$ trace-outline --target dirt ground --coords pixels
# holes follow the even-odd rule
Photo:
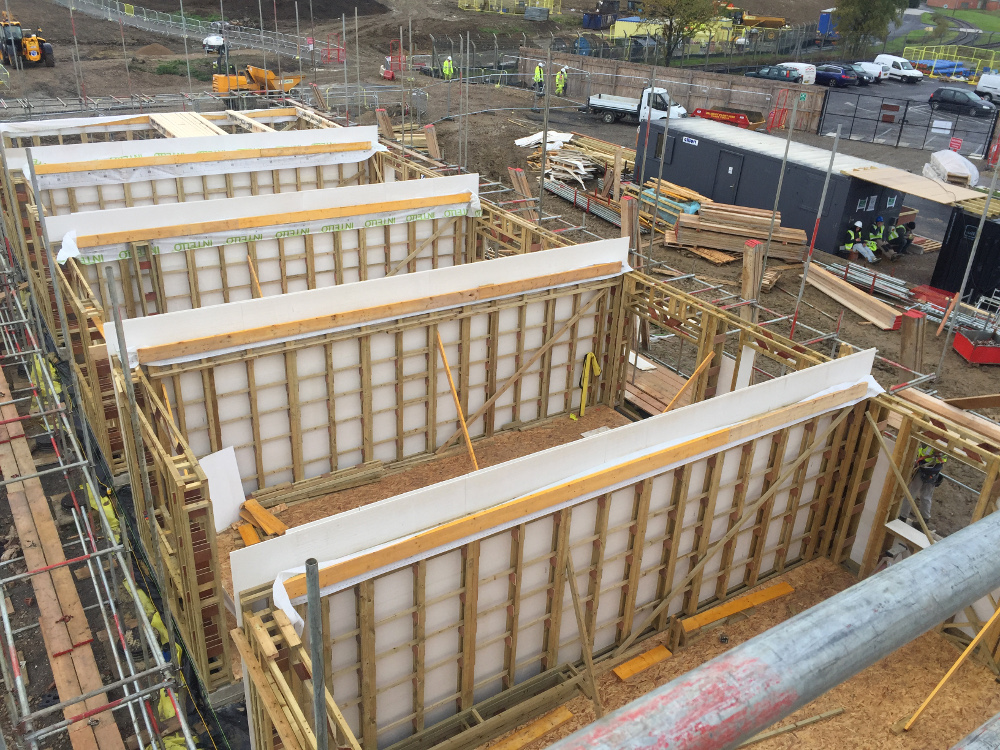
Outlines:
[[[842,714],[753,745],[760,750],[945,750],[1000,709],[1000,699],[993,673],[978,664],[965,662],[908,733],[896,736],[889,729],[897,720],[912,713],[954,662],[959,651],[940,634],[929,632],[772,726],[776,729],[839,708],[845,709]],[[623,682],[610,670],[598,679],[598,688],[607,711],[614,710],[856,583],[852,575],[826,559],[818,559],[767,582],[767,586],[783,580],[796,589],[793,593],[734,616],[719,625],[703,629],[689,645],[666,660]],[[595,720],[592,701],[581,696],[564,705],[574,714],[570,721],[521,750],[540,750]],[[643,642],[647,650],[667,639],[663,635]],[[496,746],[504,740],[500,739],[486,747]]]

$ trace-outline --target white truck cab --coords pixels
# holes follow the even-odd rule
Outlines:
[[[593,95],[589,98],[588,107],[589,111],[601,114],[604,121],[609,124],[626,118],[642,121],[667,119],[669,110],[669,118],[673,119],[687,116],[687,110],[671,100],[665,88],[645,88],[641,99],[601,94]]]

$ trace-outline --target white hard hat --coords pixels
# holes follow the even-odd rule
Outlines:
[[[568,67],[564,66],[562,67],[562,71],[566,71]]]
[[[448,56],[447,60],[452,60],[452,57],[450,56]]]
[[[861,221],[856,221],[855,223],[854,221],[854,226],[860,228],[864,225],[863,224]]]
[[[539,67],[544,67],[544,63],[542,62],[540,62],[538,63]]]

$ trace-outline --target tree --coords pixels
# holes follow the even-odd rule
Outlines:
[[[908,6],[908,0],[841,0],[837,7],[836,19],[836,31],[840,35],[841,43],[851,56],[863,54],[874,41],[884,39],[888,34],[889,25],[899,17],[900,12]]]
[[[666,52],[666,64],[669,65],[673,54],[685,36],[701,31],[715,15],[715,8],[713,0],[647,0],[644,4],[644,15],[646,19],[661,26]]]
[[[934,29],[933,34],[938,39],[939,43],[949,31],[951,27],[950,22],[947,17],[939,15],[935,15],[934,20]]]

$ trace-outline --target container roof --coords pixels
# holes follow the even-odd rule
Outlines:
[[[701,137],[735,147],[774,157],[780,160],[783,156],[786,144],[786,138],[769,135],[697,117],[689,117],[680,119],[670,119],[669,131],[696,138]],[[830,159],[830,150],[795,142],[794,135],[788,151],[787,161],[826,172]],[[878,163],[844,154],[838,153],[834,160],[833,169],[835,173],[862,168],[880,167],[885,166]]]
[[[982,193],[878,163],[839,153],[834,158],[833,172],[892,188],[900,192],[947,205],[958,205],[965,201],[981,199]],[[780,160],[783,156],[787,138],[773,136],[702,118],[689,117],[670,121],[670,132],[693,138],[704,138],[733,147],[766,155]],[[793,140],[788,149],[788,162],[825,172],[830,162],[830,150],[798,143]]]

